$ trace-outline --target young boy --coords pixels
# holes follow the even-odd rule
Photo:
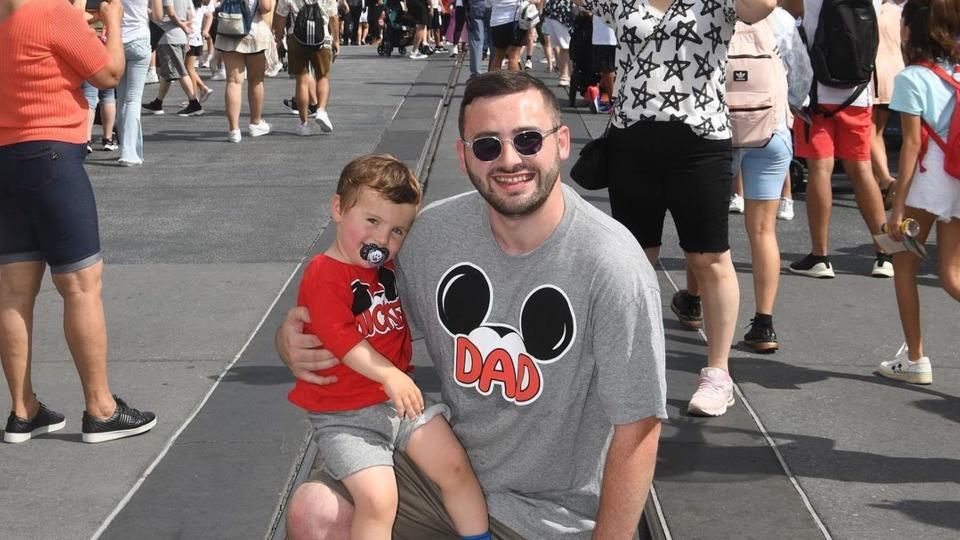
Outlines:
[[[459,534],[464,538],[489,540],[487,510],[482,490],[465,453],[444,418],[450,410],[442,403],[425,408],[422,394],[408,375],[412,353],[411,337],[397,293],[393,262],[415,217],[422,191],[411,170],[391,155],[364,155],[352,161],[342,171],[336,192],[331,201],[331,213],[338,230],[333,245],[312,260],[304,273],[297,302],[309,310],[311,323],[304,330],[316,335],[342,363],[317,374],[337,377],[337,382],[324,387],[299,380],[287,398],[307,411],[318,434],[319,447],[328,473],[347,487],[356,506],[350,536],[355,539],[390,539],[397,508],[397,483],[392,469],[394,448],[403,450],[440,489],[443,502]]]

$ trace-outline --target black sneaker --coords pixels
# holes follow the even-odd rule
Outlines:
[[[671,303],[671,309],[678,318],[681,325],[689,329],[699,329],[703,326],[701,300],[699,296],[694,296],[690,294],[684,289],[674,294]]]
[[[142,105],[142,108],[147,111],[154,115],[163,115],[164,113],[162,103],[162,101],[158,99],[154,99],[154,100],[148,103]]]
[[[119,146],[117,142],[114,138],[106,139],[108,138],[102,138],[101,141],[103,151],[115,151],[119,149]]]
[[[779,347],[776,333],[772,325],[772,317],[764,318],[758,316],[750,320],[750,329],[744,336],[744,342],[746,346],[759,353],[774,353]]]
[[[295,98],[287,98],[282,100],[283,104],[290,110],[291,114],[300,114],[296,103]],[[312,104],[308,106],[309,114],[314,115],[319,108],[319,104]]]
[[[801,260],[793,263],[788,266],[790,272],[803,275],[810,277],[825,279],[834,278],[835,276],[832,266],[829,260],[826,256],[818,256],[809,254]]]
[[[177,115],[182,117],[201,116],[204,114],[204,110],[202,106],[198,100],[194,99],[189,102],[186,107],[177,112]]]
[[[155,414],[151,412],[142,412],[129,406],[120,398],[114,395],[114,399],[117,406],[115,413],[109,418],[105,420],[100,420],[90,415],[84,410],[82,426],[82,440],[86,443],[99,443],[141,434],[153,428],[157,422]]]
[[[63,415],[49,409],[40,402],[38,413],[31,419],[26,419],[15,416],[12,412],[8,418],[4,434],[4,442],[11,443],[19,443],[24,442],[35,436],[57,431],[65,427],[65,420]]]

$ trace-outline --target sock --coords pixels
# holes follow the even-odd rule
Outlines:
[[[754,323],[772,325],[772,314],[767,314],[755,313],[754,320],[753,318]]]
[[[491,534],[489,531],[479,535],[461,536],[461,540],[492,540]]]
[[[200,106],[200,103],[198,99],[194,98],[195,99],[190,100],[190,105],[193,105]]]

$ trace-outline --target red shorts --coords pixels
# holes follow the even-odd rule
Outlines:
[[[795,150],[795,156],[809,159],[838,158],[842,160],[869,161],[872,132],[872,112],[870,107],[849,106],[829,118],[817,113],[811,115],[812,125],[809,126],[809,137],[808,139],[806,126],[800,118],[795,118],[793,129]],[[820,105],[826,110],[837,109],[838,105]]]

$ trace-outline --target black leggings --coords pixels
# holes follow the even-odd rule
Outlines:
[[[452,42],[454,45],[458,45],[460,41],[460,37],[466,21],[466,10],[464,6],[455,6],[455,27]]]

